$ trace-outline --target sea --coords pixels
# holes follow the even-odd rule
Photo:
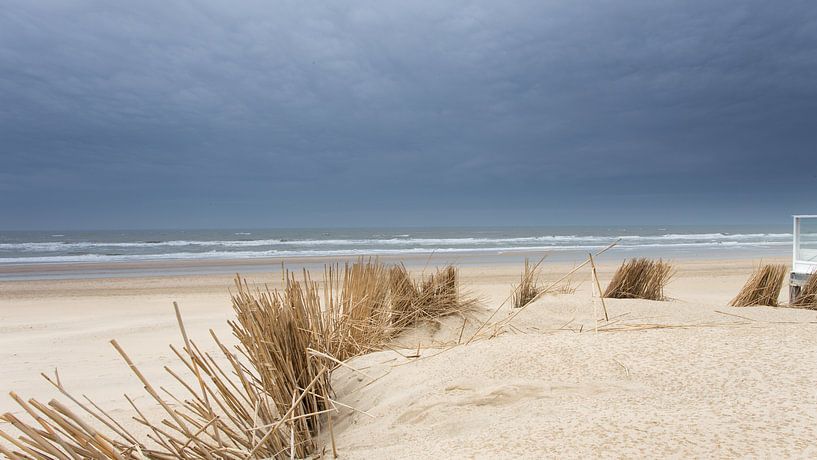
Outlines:
[[[490,255],[541,252],[557,254],[595,251],[617,241],[616,251],[628,255],[658,255],[668,257],[718,257],[762,255],[785,255],[790,251],[792,236],[790,227],[785,225],[749,226],[578,226],[431,228],[277,229],[48,231],[0,231],[0,268],[16,265],[106,263],[175,260],[207,260],[323,257],[341,257],[362,255],[387,256],[434,254],[475,254]]]

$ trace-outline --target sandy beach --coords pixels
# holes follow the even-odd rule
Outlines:
[[[518,279],[520,265],[505,263],[466,265],[461,270],[461,286],[481,301],[467,323],[456,317],[403,334],[390,350],[357,357],[348,363],[360,372],[339,368],[332,377],[338,400],[357,410],[346,409],[334,417],[335,442],[341,458],[473,458],[610,457],[807,457],[817,455],[813,442],[817,433],[817,367],[817,312],[785,308],[727,306],[758,261],[689,259],[675,263],[679,271],[667,288],[668,302],[605,299],[610,323],[596,321],[602,316],[600,301],[591,297],[590,273],[585,269],[571,279],[576,292],[545,296],[525,309],[496,338],[467,341],[487,317],[507,318],[509,305],[494,313]],[[163,366],[178,366],[168,344],[181,342],[171,302],[180,303],[190,337],[203,349],[214,350],[210,328],[227,343],[234,343],[227,321],[232,315],[228,291],[233,280],[228,274],[24,281],[0,282],[0,391],[47,401],[58,394],[38,373],[52,374],[56,367],[65,387],[77,394],[85,394],[129,426],[131,410],[122,395],[126,393],[149,415],[158,415],[138,382],[107,341],[116,338],[144,374],[156,384],[173,385]],[[573,265],[555,261],[544,266],[542,281],[555,280]],[[280,284],[280,272],[259,272],[248,275],[250,283]],[[600,263],[600,279],[605,284],[621,259],[611,258]],[[9,397],[0,398],[0,412],[22,413]]]
[[[0,460],[207,460],[653,458],[817,458],[817,31],[817,2],[709,1],[687,2],[382,2],[46,2],[11,0],[0,8],[0,144]]]

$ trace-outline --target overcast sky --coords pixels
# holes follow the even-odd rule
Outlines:
[[[817,4],[813,1],[547,1],[478,3],[459,1],[242,2],[3,0],[0,9],[0,229],[21,229],[336,226],[738,223],[787,222],[791,212],[817,212]]]

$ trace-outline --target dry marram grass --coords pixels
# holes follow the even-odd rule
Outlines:
[[[315,439],[328,413],[335,410],[329,375],[341,360],[384,347],[394,336],[417,322],[464,311],[474,303],[459,294],[456,268],[448,266],[420,282],[414,282],[403,267],[388,267],[373,260],[326,268],[324,284],[313,281],[305,269],[300,279],[285,271],[283,290],[252,290],[246,282],[237,277],[232,301],[237,319],[229,323],[240,344],[230,350],[210,331],[221,353],[215,357],[201,351],[187,336],[178,308],[176,312],[184,344],[181,350],[171,346],[185,372],[164,368],[184,389],[184,395],[171,394],[165,388],[155,389],[116,341],[111,342],[156,404],[166,412],[162,420],[151,420],[126,396],[135,411],[134,419],[147,430],[146,436],[136,436],[89,399],[81,401],[68,392],[58,377],[43,376],[82,411],[80,415],[55,399],[46,404],[30,398],[27,402],[12,392],[12,397],[33,420],[27,422],[7,412],[0,419],[11,426],[0,428],[0,454],[12,460],[27,459],[118,459],[189,459],[305,458],[316,453]]]
[[[418,281],[413,280],[403,265],[398,265],[391,268],[390,277],[390,286],[392,310],[392,327],[401,330],[418,324],[423,321],[429,321],[455,314],[464,314],[476,304],[474,299],[460,292],[457,269],[453,266],[449,265]]]
[[[777,306],[779,294],[782,287],[787,270],[786,265],[776,264],[768,264],[760,267],[754,272],[738,294],[730,303],[731,306],[739,307],[750,306]]]
[[[523,271],[520,278],[520,283],[513,287],[513,306],[516,308],[521,308],[536,298],[539,293],[538,282],[538,272],[540,263],[532,264],[528,258],[525,258]]]
[[[796,298],[792,301],[791,306],[794,307],[810,309],[817,309],[817,272],[809,276]]]
[[[604,297],[613,298],[633,298],[653,300],[665,300],[664,288],[674,274],[671,264],[662,260],[652,260],[644,258],[626,260],[618,269],[604,292]]]
[[[549,292],[556,294],[562,295],[567,294],[574,294],[577,290],[580,285],[580,282],[578,285],[574,285],[572,279],[568,278],[561,284],[552,288]]]

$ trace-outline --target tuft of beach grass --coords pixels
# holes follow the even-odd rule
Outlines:
[[[817,273],[813,273],[808,278],[796,298],[792,301],[790,306],[800,308],[813,309],[817,310]]]
[[[147,418],[130,396],[125,396],[134,410],[134,419],[148,431],[143,437],[133,434],[89,398],[86,404],[71,394],[56,375],[44,377],[81,410],[79,414],[54,399],[46,405],[34,399],[25,400],[12,392],[11,397],[32,419],[27,422],[10,413],[1,414],[0,436],[8,445],[0,444],[0,454],[10,459],[197,460],[268,458],[308,458],[317,454],[315,438],[326,427],[332,434],[332,419],[328,414],[337,410],[331,386],[331,372],[346,359],[383,348],[399,333],[420,322],[466,311],[474,303],[460,293],[457,270],[450,265],[419,281],[413,280],[403,266],[389,267],[375,260],[360,259],[352,264],[326,266],[323,284],[313,280],[306,269],[300,277],[285,271],[282,290],[252,289],[246,281],[237,276],[231,298],[236,318],[229,323],[239,343],[235,348],[227,348],[214,333],[210,332],[221,354],[204,353],[188,338],[178,306],[176,314],[184,346],[171,347],[178,359],[179,369],[164,368],[185,390],[183,394],[174,394],[161,387],[155,388],[115,340],[110,341],[152,400],[164,413],[160,420]]]
[[[634,298],[652,300],[665,300],[664,288],[674,274],[673,267],[669,263],[662,260],[652,260],[644,258],[625,260],[617,270],[604,292],[603,297],[614,298]]]
[[[787,271],[787,266],[780,264],[766,264],[757,268],[744,285],[738,294],[729,304],[734,307],[757,306],[778,306],[778,299]]]
[[[521,275],[519,284],[513,287],[512,301],[515,308],[520,308],[526,305],[535,299],[539,295],[540,291],[538,284],[538,280],[539,270],[541,262],[534,264],[526,257],[524,263],[523,270]]]

